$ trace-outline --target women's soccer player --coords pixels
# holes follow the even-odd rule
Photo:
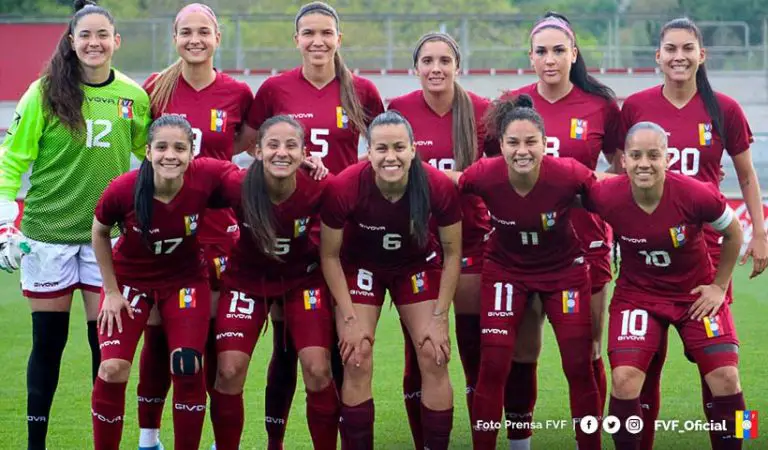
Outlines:
[[[714,449],[741,449],[742,440],[735,437],[735,411],[745,409],[738,368],[738,342],[727,299],[727,290],[742,242],[742,231],[738,220],[722,195],[712,185],[682,174],[668,172],[667,131],[651,122],[638,122],[628,130],[623,157],[627,175],[593,185],[587,196],[586,206],[606,220],[621,243],[621,269],[609,310],[609,354],[612,370],[612,386],[609,410],[623,425],[632,416],[642,417],[640,394],[647,369],[654,355],[666,340],[666,330],[671,324],[677,329],[687,353],[696,364],[713,397],[709,418],[717,424],[726,423],[725,430],[713,429],[710,434]],[[613,436],[617,450],[639,449],[642,437],[623,426]],[[706,239],[705,225],[723,237],[717,268],[712,264]]]
[[[530,61],[539,78],[537,82],[504,94],[511,99],[523,93],[531,96],[536,109],[543,119],[547,129],[546,154],[556,157],[570,157],[594,171],[601,152],[610,160],[619,146],[620,113],[613,91],[588,74],[585,62],[576,42],[576,36],[567,18],[560,14],[549,12],[535,24],[530,34]],[[530,449],[531,427],[523,424],[531,425],[536,401],[537,384],[536,380],[537,360],[541,350],[542,314],[538,306],[527,310],[516,345],[514,361],[505,392],[505,404],[506,418],[516,425],[506,428],[511,450]],[[571,218],[577,237],[581,240],[590,275],[593,340],[592,364],[600,396],[601,411],[605,403],[606,389],[606,377],[601,355],[606,289],[612,277],[610,259],[610,241],[608,227],[596,216],[578,207],[572,211]]]
[[[752,134],[743,111],[735,100],[711,88],[705,68],[706,51],[703,47],[701,31],[690,19],[682,18],[670,21],[662,27],[656,58],[664,77],[664,84],[631,95],[622,106],[622,127],[625,131],[637,122],[652,121],[667,130],[669,143],[667,150],[670,158],[669,168],[674,172],[693,177],[719,189],[719,169],[723,153],[727,152],[733,161],[743,197],[752,220],[754,233],[742,262],[752,255],[753,267],[751,278],[761,274],[768,265],[768,238],[765,232],[765,224],[759,184],[752,161],[750,148]],[[646,423],[652,423],[658,417],[661,369],[667,352],[664,344],[648,369],[642,400]],[[715,265],[719,260],[721,236],[707,225],[704,230],[705,241]],[[702,378],[702,395],[706,413],[712,404],[712,396],[707,383]],[[643,449],[650,449],[655,427],[645,427]]]
[[[414,136],[409,123],[398,112],[390,111],[380,115],[371,123],[367,136],[369,145],[368,160],[349,167],[331,181],[322,210],[321,255],[323,273],[336,303],[336,321],[345,373],[342,389],[342,435],[346,448],[373,449],[374,404],[372,397],[372,349],[376,326],[387,289],[418,351],[418,363],[422,377],[421,413],[425,448],[447,450],[452,426],[452,391],[447,366],[450,355],[448,332],[448,316],[460,271],[461,239],[461,209],[456,190],[448,177],[426,163],[422,163],[414,148]],[[440,243],[428,225],[431,219],[437,225]]]
[[[96,325],[101,278],[91,245],[90,231],[94,207],[103,191],[112,179],[130,169],[130,151],[143,158],[149,112],[149,100],[140,86],[111,66],[113,53],[120,47],[120,35],[116,33],[113,16],[105,9],[90,1],[77,0],[75,10],[42,77],[31,85],[18,104],[14,120],[0,149],[0,253],[4,255],[0,267],[9,271],[21,268],[21,289],[32,310],[32,344],[27,373],[28,449],[45,449],[50,410],[58,383],[61,359],[67,340],[73,291],[80,289],[84,298],[94,379],[99,365],[99,347]],[[22,176],[33,165],[21,226],[21,234],[12,227],[19,211],[16,199]],[[19,261],[22,241],[28,254]]]
[[[210,200],[219,193],[222,177],[238,168],[233,163],[207,158],[193,159],[194,133],[189,123],[180,115],[166,115],[156,120],[150,128],[146,156],[141,168],[118,177],[107,188],[96,206],[92,235],[94,250],[104,281],[99,319],[99,341],[103,357],[92,395],[94,442],[96,450],[117,450],[120,444],[125,406],[125,391],[135,350],[154,304],[158,307],[171,351],[169,360],[174,388],[173,399],[175,446],[176,450],[199,448],[206,407],[206,396],[201,362],[207,334],[199,331],[206,329],[210,315],[210,289],[197,235],[199,220]],[[117,223],[121,229],[121,236],[112,252],[109,233]]]
[[[249,114],[248,124],[257,130],[265,120],[274,115],[286,114],[298,120],[306,130],[305,141],[310,155],[320,157],[331,173],[336,174],[358,160],[358,142],[371,120],[385,109],[375,85],[367,79],[353,75],[344,63],[339,50],[342,37],[339,16],[331,6],[321,2],[312,2],[301,7],[296,15],[294,40],[302,56],[302,65],[290,71],[269,78],[259,87]],[[291,335],[286,333],[281,311],[277,307],[272,309],[274,338],[273,355],[268,369],[265,404],[266,426],[270,449],[281,449],[288,416],[296,385],[297,369],[297,356],[294,343],[282,339]],[[332,351],[334,377],[339,384],[343,371],[338,360],[338,351],[335,347]]]
[[[561,354],[563,369],[569,384],[571,412],[575,422],[588,415],[600,416],[599,398],[591,364],[592,340],[589,273],[583,250],[570,221],[570,212],[577,195],[586,191],[595,179],[595,174],[576,160],[569,158],[560,159],[545,157],[546,137],[542,117],[534,110],[531,96],[522,95],[514,100],[498,100],[488,114],[488,127],[490,134],[499,137],[503,157],[481,159],[457,177],[461,193],[481,196],[489,211],[494,230],[486,246],[481,285],[481,360],[479,377],[472,408],[474,449],[495,449],[504,398],[504,387],[510,371],[519,327],[530,305],[529,298],[537,294],[541,299],[543,309],[553,326]],[[600,449],[600,434],[587,434],[577,427],[576,439],[580,449]]]
[[[223,182],[226,202],[235,206],[243,232],[229,259],[229,267],[223,278],[225,298],[220,302],[215,335],[219,361],[219,370],[212,395],[211,411],[218,450],[238,450],[244,422],[243,389],[252,353],[267,317],[270,303],[282,302],[288,332],[297,348],[307,393],[306,416],[315,449],[335,450],[340,408],[337,392],[331,376],[330,349],[332,345],[332,301],[319,267],[318,243],[313,241],[310,231],[318,225],[322,196],[328,181],[316,181],[299,168],[304,159],[304,139],[302,126],[289,116],[279,115],[266,120],[259,131],[260,143],[257,150],[256,159],[247,172],[237,173]]]
[[[417,151],[422,159],[439,170],[463,170],[484,154],[499,153],[495,141],[486,142],[482,119],[491,101],[464,90],[456,80],[461,61],[459,46],[449,34],[432,32],[422,36],[416,45],[413,54],[413,63],[422,88],[392,100],[388,108],[402,114],[412,124]],[[454,299],[457,343],[466,381],[467,403],[471,407],[480,361],[480,277],[485,236],[490,230],[488,213],[479,197],[465,196],[460,199],[463,213],[462,234],[462,267]],[[417,354],[406,333],[405,341],[406,361],[403,383],[405,403],[416,448],[423,448],[420,392],[422,382],[418,365]]]

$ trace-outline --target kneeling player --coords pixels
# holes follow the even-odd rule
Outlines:
[[[595,185],[589,191],[586,207],[604,218],[613,229],[621,248],[621,271],[609,310],[609,355],[612,368],[612,389],[609,411],[623,422],[631,416],[643,416],[639,396],[650,361],[666,337],[666,329],[672,325],[678,330],[686,350],[697,364],[713,395],[712,420],[726,422],[726,431],[710,431],[713,442],[721,443],[714,448],[741,448],[741,440],[735,439],[735,411],[745,409],[738,373],[738,340],[725,294],[742,244],[742,233],[738,220],[722,195],[706,184],[683,175],[667,172],[667,139],[665,131],[653,122],[639,122],[628,131],[623,156],[627,174]],[[708,223],[723,236],[722,252],[716,271],[708,255],[702,228]],[[613,437],[617,449],[639,449],[641,435],[629,433],[623,426]]]
[[[339,409],[339,399],[331,377],[330,350],[332,343],[332,320],[330,298],[320,270],[317,243],[311,239],[310,230],[316,226],[326,182],[314,180],[299,168],[304,159],[304,139],[302,126],[288,115],[269,118],[261,126],[257,158],[245,174],[238,173],[226,179],[224,192],[225,200],[236,209],[243,232],[228,261],[229,265],[223,277],[223,296],[218,309],[215,334],[218,357],[218,372],[212,396],[211,413],[218,450],[237,450],[244,425],[243,388],[251,356],[272,302],[282,303],[288,332],[297,348],[307,392],[307,421],[315,449],[336,450]]]
[[[92,233],[93,247],[104,280],[99,317],[99,337],[102,359],[92,395],[92,416],[95,450],[117,450],[120,444],[125,406],[125,392],[136,347],[153,305],[157,304],[169,342],[174,405],[173,416],[176,449],[198,449],[206,408],[206,396],[200,362],[206,339],[206,328],[210,312],[210,292],[205,267],[196,234],[198,222],[211,197],[216,196],[223,176],[238,168],[231,163],[204,158],[191,161],[194,133],[188,122],[179,115],[167,115],[156,120],[150,128],[147,154],[141,168],[116,178],[105,191],[96,207]],[[121,226],[121,237],[112,251],[109,232],[116,223]]]
[[[415,151],[413,134],[410,124],[398,113],[390,111],[378,116],[370,125],[367,138],[369,143],[368,160],[349,167],[331,182],[323,205],[321,257],[325,278],[337,303],[336,319],[345,371],[342,393],[343,438],[350,449],[373,449],[374,408],[371,389],[373,337],[387,289],[418,351],[418,363],[422,378],[422,418],[425,449],[447,449],[452,425],[452,391],[447,366],[451,354],[448,336],[448,313],[460,272],[461,234],[461,211],[456,189],[445,175],[420,160]],[[431,216],[438,226],[441,245],[427,227]],[[443,260],[442,268],[439,253],[442,245]]]

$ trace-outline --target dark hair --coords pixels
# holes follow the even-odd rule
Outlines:
[[[411,235],[417,246],[424,247],[427,243],[429,235],[428,223],[430,214],[430,193],[428,177],[417,151],[411,163],[408,175],[408,185],[406,191],[409,200],[410,210]],[[414,135],[412,127],[405,117],[395,110],[389,110],[380,114],[371,122],[366,135],[367,140],[370,146],[372,130],[379,126],[394,125],[404,125],[408,133],[410,144],[414,144]]]
[[[150,158],[145,158],[141,164],[134,190],[134,207],[138,224],[144,241],[149,244],[150,233],[153,211],[152,205],[155,191],[154,178],[154,172]],[[176,114],[168,114],[160,117],[151,124],[148,130],[147,145],[151,146],[154,141],[157,130],[164,127],[176,127],[182,129],[187,136],[190,146],[190,151],[193,151],[194,133],[190,124],[183,116]]]
[[[576,60],[572,65],[570,71],[569,80],[575,85],[585,92],[601,97],[607,100],[615,100],[616,97],[614,91],[609,87],[602,83],[587,72],[586,64],[580,50],[577,54]],[[531,33],[531,38],[541,30],[551,28],[566,31],[566,33],[572,41],[572,45],[578,48],[575,32],[572,29],[570,22],[566,16],[557,12],[549,11],[533,25],[534,32]],[[551,24],[543,24],[546,22],[551,22]]]
[[[353,75],[344,62],[337,48],[334,57],[335,75],[339,79],[340,85],[341,106],[344,112],[353,126],[359,133],[363,133],[366,129],[367,113],[363,107],[357,94],[354,84]],[[299,31],[298,24],[300,19],[304,16],[310,14],[319,14],[331,17],[333,18],[336,26],[336,31],[340,33],[340,19],[335,9],[326,3],[318,1],[314,1],[301,7],[295,17],[295,28],[297,33]]]
[[[80,62],[70,40],[79,21],[84,17],[91,14],[99,14],[105,16],[114,27],[114,19],[108,10],[96,5],[96,1],[88,0],[75,0],[74,5],[75,12],[71,19],[42,75],[41,86],[44,106],[47,111],[57,117],[64,125],[73,130],[82,130],[85,124],[82,114],[84,95],[81,85],[83,78],[83,74]]]
[[[475,121],[474,108],[471,100],[467,92],[458,82],[454,80],[454,95],[452,105],[452,129],[453,153],[455,164],[454,169],[460,171],[465,169],[474,162],[477,157],[477,126]],[[458,44],[449,34],[437,32],[431,32],[422,36],[417,43],[413,52],[413,63],[416,68],[421,49],[425,43],[434,41],[445,42],[453,52],[458,68],[460,68],[461,56]]]
[[[543,119],[533,107],[533,102],[531,97],[525,93],[515,98],[511,99],[496,99],[486,113],[484,119],[489,136],[492,136],[497,139],[501,139],[506,129],[511,122],[519,120],[526,120],[532,122],[541,132],[544,137],[545,131]]]
[[[274,254],[276,236],[275,223],[273,213],[273,205],[268,194],[264,171],[264,165],[262,160],[257,158],[253,161],[246,174],[242,184],[242,207],[245,223],[248,227],[253,238],[261,251],[266,255],[278,259]],[[300,123],[288,115],[276,115],[263,122],[259,130],[259,136],[262,140],[270,128],[278,123],[286,123],[290,125],[296,130],[302,145],[304,141],[304,131]]]
[[[702,64],[698,67],[695,78],[697,90],[713,123],[713,127],[720,137],[723,147],[726,148],[726,135],[724,127],[724,118],[721,107],[708,79],[705,66]],[[690,19],[686,17],[682,17],[669,21],[661,28],[659,44],[661,48],[661,43],[665,35],[669,30],[676,29],[686,30],[692,33],[696,38],[700,47],[703,47],[703,40],[701,31],[695,23]]]

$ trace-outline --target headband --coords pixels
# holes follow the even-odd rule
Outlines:
[[[178,13],[175,19],[174,24],[175,25],[182,19],[190,14],[195,13],[200,13],[204,15],[210,19],[218,29],[219,25],[215,14],[213,10],[208,6],[200,3],[192,3],[182,8]]]
[[[460,50],[457,43],[451,36],[446,33],[436,32],[432,32],[421,37],[414,49],[413,54],[413,62],[415,67],[418,61],[418,54],[425,43],[434,40],[438,40],[449,45],[455,54],[457,65],[459,68],[461,57]]]
[[[319,11],[326,13],[331,16],[332,16],[335,21],[337,30],[339,29],[339,17],[335,9],[328,5],[322,2],[313,2],[303,6],[299,11],[295,18],[295,28],[298,32],[298,23],[301,18],[306,15],[312,12]]]
[[[569,24],[565,21],[559,18],[555,17],[548,17],[535,25],[530,34],[531,37],[539,31],[545,28],[556,28],[566,33],[573,42],[575,42],[575,37],[573,32]]]

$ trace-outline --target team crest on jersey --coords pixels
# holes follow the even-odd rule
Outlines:
[[[303,294],[305,310],[316,310],[320,308],[322,304],[322,299],[321,290],[317,289],[311,289],[307,290],[304,290]]]
[[[411,277],[411,281],[413,293],[416,294],[426,291],[428,288],[428,284],[426,274],[425,272],[421,272],[416,274]]]
[[[586,120],[572,118],[570,128],[570,138],[578,140],[586,140],[587,136],[588,128],[588,121]]]
[[[185,235],[190,236],[195,235],[197,230],[198,224],[198,214],[193,214],[195,215],[184,216],[185,226]]]
[[[220,256],[213,259],[217,279],[221,279],[221,274],[226,271],[227,265],[227,257],[225,256]]]
[[[554,227],[556,223],[557,212],[549,212],[547,213],[542,213],[541,215],[542,227],[544,231],[548,231]]]
[[[191,309],[196,307],[196,292],[195,288],[182,288],[179,292],[179,309]]]
[[[716,315],[712,317],[704,317],[703,321],[704,323],[706,334],[708,338],[717,337],[721,336],[723,333],[723,329],[721,319],[719,315]]]
[[[699,123],[698,126],[699,142],[700,146],[710,146],[712,142],[712,123]]]
[[[304,218],[296,219],[294,222],[294,239],[305,235],[307,232],[310,220],[310,217],[306,217]]]
[[[579,313],[579,291],[577,290],[570,289],[562,291],[562,310],[564,314],[574,314]]]
[[[683,246],[686,242],[687,234],[685,225],[678,225],[680,226],[673,227],[669,229],[673,244],[674,248],[678,248]]]
[[[119,98],[118,103],[119,112],[119,116],[125,119],[133,119],[133,100],[129,99]]]
[[[473,257],[463,257],[461,261],[461,268],[465,268],[473,266],[475,262]]]
[[[227,124],[227,115],[226,111],[217,109],[211,109],[211,117],[210,130],[216,132],[225,132]]]
[[[336,106],[336,114],[337,128],[342,129],[347,129],[349,126],[349,118],[342,106]]]

